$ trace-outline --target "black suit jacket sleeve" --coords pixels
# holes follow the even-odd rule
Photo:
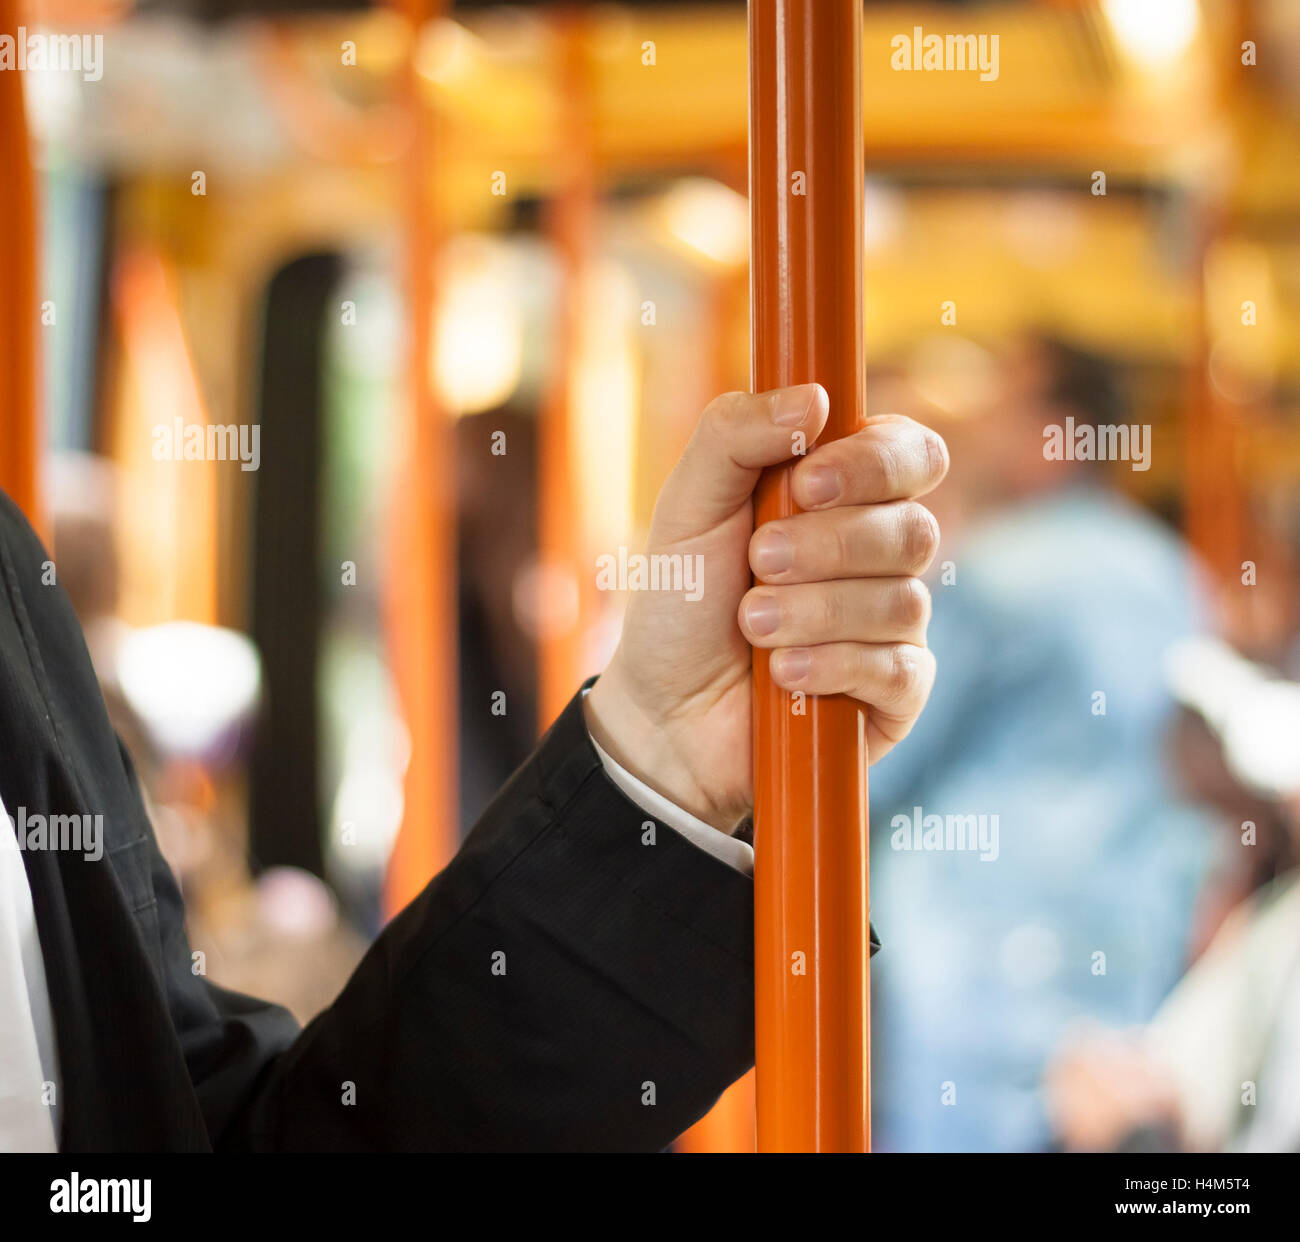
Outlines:
[[[0,492],[0,789],[11,812],[97,815],[106,830],[102,857],[92,862],[67,851],[24,852],[59,1041],[63,1151],[145,1150],[660,1149],[694,1121],[753,1060],[752,882],[642,812],[611,784],[587,734],[577,696],[484,814],[456,858],[378,938],[340,995],[304,1032],[284,1009],[212,986],[192,959],[180,892],[156,845],[130,760],[113,735],[72,607],[47,572],[52,563],[11,501]]]
[[[609,782],[586,731],[576,696],[532,756],[503,788],[454,860],[378,938],[336,1002],[298,1035],[284,1011],[215,988],[193,973],[180,899],[168,869],[156,852],[153,870],[167,974],[168,1001],[212,1141],[218,1146],[260,1149],[659,1149],[695,1120],[752,1061],[752,882],[648,817]]]

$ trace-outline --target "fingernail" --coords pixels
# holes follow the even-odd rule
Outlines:
[[[753,569],[758,576],[767,577],[784,573],[792,567],[794,556],[794,551],[792,542],[786,533],[780,530],[771,530],[761,533],[755,543],[752,556]]]
[[[817,395],[818,384],[804,384],[781,390],[776,397],[772,414],[772,419],[775,424],[782,426],[794,426],[804,421],[812,407]]]
[[[776,631],[780,622],[780,606],[776,599],[770,596],[757,596],[746,605],[746,622],[751,632],[759,637],[770,635]]]
[[[842,481],[837,470],[831,467],[824,466],[811,468],[803,475],[800,488],[810,505],[821,505],[831,502],[839,496],[842,490]]]
[[[811,654],[807,649],[793,648],[774,653],[771,662],[772,672],[779,681],[786,684],[800,682],[806,678],[810,670],[812,659]]]

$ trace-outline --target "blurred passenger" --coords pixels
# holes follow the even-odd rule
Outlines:
[[[1189,553],[1174,534],[1106,484],[1102,463],[1049,458],[1044,429],[1130,423],[1115,377],[1103,362],[1058,342],[1035,338],[1007,353],[990,410],[946,430],[969,523],[957,547],[940,550],[930,638],[942,675],[911,742],[872,771],[874,910],[891,928],[891,950],[875,973],[877,1141],[882,1148],[910,1150],[1021,1150],[1043,1148],[1049,1140],[1040,1086],[1044,1064],[1067,1024],[1083,1015],[1122,1024],[1149,1018],[1183,966],[1191,913],[1208,855],[1207,819],[1178,801],[1162,761],[1162,740],[1172,704],[1160,676],[1163,650],[1198,626]]]
[[[58,581],[77,615],[112,727],[130,752],[162,853],[187,897],[191,940],[215,982],[257,994],[284,1005],[302,1022],[310,1021],[335,996],[362,957],[366,945],[341,918],[335,900],[322,881],[306,871],[272,867],[254,881],[249,869],[247,824],[242,793],[244,758],[237,745],[219,746],[205,759],[178,756],[158,741],[148,719],[134,709],[122,683],[124,655],[135,632],[119,615],[120,569],[114,530],[118,478],[110,460],[72,452],[55,458],[50,493]]]
[[[119,614],[120,569],[114,532],[118,479],[114,465],[108,459],[85,453],[63,453],[54,458],[50,472],[50,503],[58,581],[66,592],[82,629],[111,723],[136,758],[138,772],[147,791],[157,777],[159,758],[144,725],[123,695],[119,681],[119,663],[122,646],[130,630]]]
[[[1071,1150],[1153,1150],[1300,1152],[1300,871],[1292,869],[1240,904],[1146,1028],[1138,1031],[1087,1030],[1073,1034],[1047,1076],[1052,1112],[1061,1141]]]
[[[1083,1028],[1072,1033],[1048,1072],[1048,1095],[1053,1122],[1062,1144],[1074,1150],[1300,1151],[1300,869],[1294,864],[1300,850],[1300,684],[1283,681],[1212,643],[1184,644],[1174,678],[1176,692],[1200,722],[1215,754],[1198,753],[1197,762],[1219,773],[1216,783],[1241,856],[1287,860],[1283,870],[1241,900],[1217,928],[1211,942],[1145,1028],[1125,1031]],[[1267,847],[1267,817],[1280,818],[1289,839],[1282,850]]]
[[[459,756],[462,832],[467,833],[507,778],[529,754],[537,739],[537,650],[533,635],[521,623],[516,601],[517,583],[537,557],[536,496],[536,419],[526,411],[507,407],[457,419],[457,490],[460,740]],[[496,432],[505,433],[511,451],[497,457],[484,450]],[[493,694],[503,692],[511,708],[503,715],[492,712]]]

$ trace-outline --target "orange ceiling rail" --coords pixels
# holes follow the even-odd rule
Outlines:
[[[755,959],[758,1149],[762,1151],[865,1151],[869,1149],[868,837],[866,715],[861,705],[842,696],[799,699],[771,683],[766,650],[754,651]],[[864,420],[862,24],[861,0],[749,0],[752,383],[756,391],[817,380],[830,395],[830,419],[822,440],[851,435]],[[758,522],[795,513],[788,466],[767,472],[758,487]]]
[[[319,72],[313,72],[304,43],[292,22],[268,21],[249,30],[255,54],[261,69],[260,82],[272,107],[300,151],[321,162],[342,162],[360,166],[385,165],[399,157],[410,142],[413,119],[408,108],[410,80],[403,83],[400,100],[365,107],[351,103]]]
[[[32,166],[23,97],[23,74],[16,72],[0,72],[0,167],[5,181],[0,196],[0,460],[0,484],[39,531],[43,527],[39,481],[40,447],[38,304],[37,293],[38,237]],[[0,31],[16,31],[20,18],[18,0],[0,0]]]
[[[430,172],[436,154],[433,116],[422,104],[414,59],[416,38],[423,23],[438,15],[446,0],[409,0],[401,5],[412,25],[404,96],[413,134],[405,165],[405,221],[409,337],[407,446],[391,512],[392,537],[385,610],[395,676],[410,736],[410,759],[406,777],[403,821],[388,864],[384,893],[385,912],[394,915],[451,859],[459,845],[457,644],[454,445],[447,416],[438,398],[429,361],[435,321],[436,266],[441,234]]]

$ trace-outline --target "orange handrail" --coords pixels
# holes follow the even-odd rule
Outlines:
[[[560,109],[554,160],[557,190],[546,211],[546,232],[559,262],[558,317],[555,366],[541,409],[538,456],[538,557],[546,572],[541,603],[544,619],[539,637],[539,732],[548,728],[591,669],[586,666],[586,642],[591,618],[592,577],[583,559],[585,527],[576,460],[576,404],[583,360],[581,339],[587,276],[591,273],[597,201],[590,128],[591,96],[584,16],[580,8],[566,3],[551,13]]]
[[[752,1070],[727,1088],[709,1112],[680,1136],[674,1144],[675,1152],[687,1154],[749,1154],[755,1151],[755,1076]]]
[[[755,958],[758,1147],[760,1151],[864,1151],[869,1149],[869,1047],[866,717],[863,707],[842,696],[801,701],[771,683],[767,651],[754,651]],[[756,391],[817,380],[830,394],[830,420],[822,440],[852,434],[864,418],[862,39],[862,0],[749,0],[752,383]],[[762,522],[795,512],[787,466],[767,473],[758,488],[757,519]]]
[[[4,489],[39,530],[43,526],[39,491],[38,322],[39,309],[37,295],[38,237],[32,166],[23,97],[23,73],[0,71],[0,165],[4,170],[4,188],[0,195],[0,341],[4,352],[0,359],[0,488]],[[20,16],[17,0],[0,0],[0,32],[17,30]]]
[[[422,98],[414,58],[419,29],[442,10],[446,0],[400,0],[411,25],[404,96],[413,132],[405,168],[405,223],[407,248],[409,432],[393,505],[391,557],[385,607],[395,673],[410,735],[410,758],[406,779],[403,823],[389,860],[384,893],[385,912],[394,915],[451,859],[459,845],[457,643],[454,477],[452,470],[453,443],[447,418],[439,402],[428,363],[435,324],[435,272],[441,236],[431,186],[435,144],[433,120]]]

